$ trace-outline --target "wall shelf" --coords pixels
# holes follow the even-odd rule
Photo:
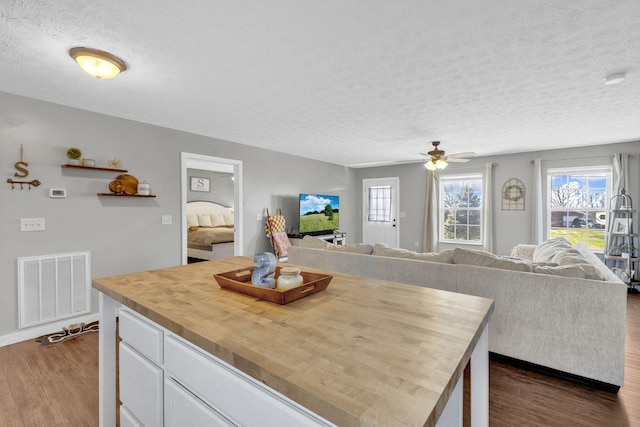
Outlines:
[[[133,195],[125,194],[105,193],[97,193],[98,196],[113,197],[131,197],[150,198],[154,198],[157,196],[155,195],[149,195],[131,194]]]
[[[115,172],[124,173],[128,172],[128,170],[120,169],[109,168],[93,167],[77,165],[66,164],[62,164],[60,168],[82,169],[87,170],[102,171]]]
[[[640,259],[638,256],[638,233],[634,232],[634,215],[636,211],[632,205],[632,200],[623,189],[619,194],[613,196],[610,201],[610,206],[613,207],[610,211],[611,215],[609,219],[609,229],[606,234],[605,251],[604,257],[605,263],[620,278],[629,286],[633,286],[634,280],[637,276],[638,272],[638,263]]]

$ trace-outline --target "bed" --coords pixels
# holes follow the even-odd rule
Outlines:
[[[234,222],[234,209],[218,203],[205,201],[187,202],[187,257],[205,260],[219,259],[234,256],[234,237],[235,233]]]

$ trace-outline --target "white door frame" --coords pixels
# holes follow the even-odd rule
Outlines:
[[[392,194],[392,204],[393,210],[391,213],[393,219],[395,232],[395,243],[394,247],[398,248],[399,246],[400,225],[399,220],[399,187],[400,183],[398,177],[382,177],[380,178],[368,178],[362,180],[362,192],[363,196],[362,203],[362,235],[363,241],[365,240],[367,223],[368,207],[368,198],[366,190],[369,186],[368,183],[374,181],[379,181],[383,180],[388,181],[392,181],[395,189],[395,194]]]
[[[220,172],[234,173],[234,222],[235,226],[234,253],[237,257],[243,255],[243,224],[242,203],[243,199],[242,188],[242,161],[192,153],[185,152],[181,152],[181,210],[182,264],[187,264],[187,226],[186,211],[188,184],[187,169],[196,169]]]

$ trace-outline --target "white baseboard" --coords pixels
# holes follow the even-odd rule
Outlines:
[[[36,338],[48,334],[62,330],[62,327],[75,323],[88,323],[98,321],[99,317],[99,313],[90,313],[90,314],[73,318],[69,318],[32,328],[22,331],[2,336],[0,336],[0,347],[1,347]]]

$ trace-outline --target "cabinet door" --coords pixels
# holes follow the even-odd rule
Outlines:
[[[120,408],[120,424],[119,422],[120,427],[144,427],[138,421],[128,410],[123,404]]]
[[[149,361],[122,341],[119,348],[119,357],[120,399],[125,407],[146,427],[163,426],[163,370]]]
[[[159,365],[163,363],[163,330],[157,325],[151,322],[147,319],[143,319],[139,316],[124,309],[119,312],[119,337],[129,345],[154,363]]]
[[[218,413],[212,408],[205,404],[194,396],[171,378],[165,378],[164,398],[165,402],[165,427],[230,427],[235,425]]]

